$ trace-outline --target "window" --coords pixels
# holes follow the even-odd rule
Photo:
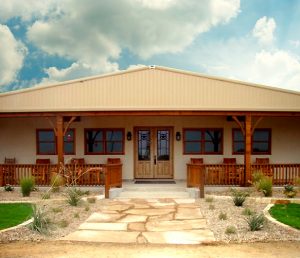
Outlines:
[[[222,154],[223,131],[222,129],[212,129],[202,128],[200,129],[184,129],[184,154]]]
[[[37,138],[37,154],[40,155],[53,155],[57,154],[56,143],[56,137],[54,131],[51,129],[37,129],[37,134],[36,132]],[[73,154],[75,154],[75,129],[68,129],[64,137],[64,154],[68,155]]]
[[[271,154],[271,129],[263,129],[259,128],[261,129],[255,129],[255,130],[252,136],[252,154],[256,155],[263,154]],[[244,137],[240,129],[233,129],[233,154],[244,154],[245,148],[245,144]]]
[[[122,129],[85,129],[85,154],[123,154],[124,152],[124,130]]]

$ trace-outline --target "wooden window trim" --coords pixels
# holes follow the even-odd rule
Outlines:
[[[183,128],[183,155],[223,155],[223,148],[224,132],[223,128]],[[220,151],[218,152],[205,152],[205,143],[211,141],[206,141],[205,138],[205,131],[207,131],[208,130],[216,130],[221,132],[221,144]],[[186,142],[185,137],[185,132],[188,131],[200,131],[201,133],[201,140],[193,141],[187,141],[190,142],[199,142],[201,145],[201,150],[200,152],[190,153],[185,151],[185,146]]]
[[[73,141],[71,141],[73,144],[73,148],[71,153],[66,154],[64,150],[64,155],[76,155],[76,132],[75,128],[69,128],[66,133],[66,135],[69,131],[73,131]],[[65,141],[64,139],[64,144],[66,143],[70,143],[69,141]]]
[[[123,128],[85,128],[84,131],[84,147],[85,155],[124,155],[125,153],[124,148],[125,150],[125,129]],[[103,152],[88,152],[87,149],[87,145],[86,132],[89,131],[94,131],[102,131],[103,133],[103,140],[101,141],[103,144]],[[122,133],[122,141],[114,141],[117,142],[121,142],[122,144],[122,151],[120,152],[108,152],[107,149],[106,132],[109,131],[121,131]]]
[[[253,149],[253,143],[256,142],[267,142],[265,141],[255,141],[253,140],[253,136],[252,134],[251,141],[251,148],[252,146],[251,154],[254,155],[271,155],[272,151],[272,129],[270,128],[258,128],[253,131],[269,131],[269,138],[268,140],[269,148],[267,152],[254,152]],[[243,141],[234,141],[234,132],[236,131],[240,131],[240,129],[238,128],[233,128],[232,131],[232,154],[235,155],[244,155],[244,152],[235,152],[234,149],[234,143],[237,142],[245,142]]]
[[[57,137],[55,136],[55,132],[50,128],[40,128],[36,129],[36,155],[57,155]],[[52,131],[54,132],[54,136],[55,152],[53,153],[42,153],[40,152],[39,143],[39,136],[38,136],[40,131]],[[73,141],[73,148],[72,153],[64,154],[65,155],[75,155],[76,153],[76,130],[73,128],[69,128],[67,131],[67,132],[71,130],[72,132],[73,130],[73,136],[74,134]],[[65,141],[64,142],[65,144]]]
[[[49,128],[44,128],[42,129],[36,129],[36,154],[39,155],[57,155],[57,139],[56,139],[54,130]],[[39,140],[39,132],[43,132],[44,130],[44,132],[49,131],[47,132],[52,131],[54,135],[54,139],[55,149],[54,153],[41,153],[40,150],[40,144],[41,142]],[[43,142],[46,143],[52,143],[54,142],[46,141],[48,142]]]

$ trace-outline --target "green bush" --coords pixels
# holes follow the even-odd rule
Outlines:
[[[228,226],[225,231],[226,234],[235,234],[236,232],[236,227],[234,226]]]
[[[268,197],[272,196],[272,178],[270,177],[264,176],[258,183],[258,190],[263,192],[264,196]]]
[[[209,202],[209,203],[213,202],[214,198],[213,200],[213,197],[207,197],[206,199],[205,197],[205,202]]]
[[[244,191],[242,191],[235,189],[231,189],[232,197],[233,201],[236,207],[237,206],[243,206],[243,204],[248,196],[249,196],[249,193]]]
[[[256,213],[249,208],[245,208],[242,212],[242,216],[243,215],[249,216],[252,215]]]
[[[221,212],[220,212],[218,217],[220,221],[221,220],[227,220],[227,214],[224,212],[225,213]]]
[[[32,206],[33,214],[32,212],[33,221],[30,225],[30,227],[31,229],[40,233],[44,234],[48,233],[49,228],[50,224],[50,220],[46,217],[46,212],[42,210],[42,208],[41,207],[37,207],[34,205]]]
[[[78,206],[79,203],[82,197],[82,196],[78,194],[78,190],[75,188],[70,188],[69,190],[68,188],[67,195],[67,202],[72,206]]]
[[[26,178],[22,178],[20,181],[21,190],[23,197],[27,197],[30,196],[31,191],[33,191],[35,187],[35,181],[34,177],[24,177]]]
[[[13,191],[14,189],[14,187],[9,184],[7,184],[4,186],[4,190],[8,192],[9,191]]]
[[[264,174],[259,170],[257,171],[255,171],[252,175],[252,184],[255,185],[264,177]]]
[[[296,196],[297,192],[293,185],[291,184],[287,184],[289,185],[285,185],[284,188],[284,192],[283,192],[286,196],[288,198],[294,198]]]
[[[51,188],[52,192],[57,192],[61,189],[59,188],[65,184],[65,180],[62,175],[56,173],[52,173],[54,174],[51,177],[51,182],[50,180]]]
[[[248,219],[247,217],[246,220],[250,229],[250,231],[255,231],[259,230],[264,227],[265,222],[265,218],[263,214],[253,214],[249,216],[248,215]]]

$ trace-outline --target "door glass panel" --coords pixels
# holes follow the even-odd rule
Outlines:
[[[138,133],[138,160],[144,160],[149,161],[150,159],[150,131],[148,130],[139,130]]]
[[[170,159],[169,150],[169,131],[167,130],[158,130],[157,133],[157,160],[168,160]]]

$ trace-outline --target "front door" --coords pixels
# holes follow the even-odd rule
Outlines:
[[[134,152],[135,159],[135,178],[140,179],[173,179],[173,132],[172,128],[166,127],[144,127],[142,128],[135,128],[135,154]]]

